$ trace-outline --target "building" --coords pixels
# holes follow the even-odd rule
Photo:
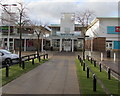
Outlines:
[[[95,51],[99,51],[93,47],[98,45],[103,47],[101,48],[105,48],[105,50],[104,51],[108,49],[110,49],[114,51],[120,50],[120,39],[118,38],[120,35],[120,26],[118,20],[119,22],[118,18],[119,20],[120,18],[114,17],[97,17],[97,18],[93,20],[93,21],[90,25],[88,30],[87,31],[87,35],[88,35],[92,38],[91,40],[87,40],[86,43],[88,42],[92,42],[88,44],[90,44],[88,48],[87,44],[86,46],[89,50],[91,48]],[[96,38],[100,39],[101,37],[101,39],[96,45],[95,42],[95,38],[98,39]]]
[[[81,31],[81,27],[82,28],[80,25],[76,24],[75,23],[75,16],[74,18],[75,14],[73,13],[62,13],[62,18],[61,16],[60,24],[52,24],[48,27],[50,27],[52,31],[51,34],[49,38],[51,41],[51,46],[53,49],[54,50],[61,51],[59,52],[64,51],[69,51],[73,52],[78,50],[82,50],[83,39],[83,35]]]
[[[19,33],[19,28],[18,28],[15,26],[10,26],[9,43],[8,40],[8,33],[9,27],[7,26],[1,26],[0,29],[1,29],[0,34],[1,34],[0,37],[0,42],[1,40],[0,44],[0,48],[7,49],[8,51],[8,42],[9,44],[9,50],[13,51],[14,50],[19,50],[19,45],[20,47],[19,42],[20,35],[19,37],[20,34]],[[37,50],[38,43],[37,40],[38,37],[37,36],[33,29],[29,26],[24,26],[24,28],[22,28],[22,51],[33,51]],[[40,35],[40,50],[43,51],[43,47],[46,45],[48,40],[46,40],[46,34],[50,34],[50,30],[46,28],[45,27],[44,35]]]

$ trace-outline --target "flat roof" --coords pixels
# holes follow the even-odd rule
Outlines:
[[[95,17],[98,19],[116,19],[120,18],[120,17]]]
[[[52,24],[50,25],[48,26],[50,27],[60,27],[60,24]],[[75,24],[75,27],[83,27],[79,24]]]

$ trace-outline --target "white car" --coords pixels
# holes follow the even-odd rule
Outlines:
[[[16,54],[13,54],[10,52],[6,50],[2,49],[0,49],[0,65],[4,65],[2,66],[6,65],[6,63],[8,64],[12,64],[12,59],[18,58],[20,57]]]

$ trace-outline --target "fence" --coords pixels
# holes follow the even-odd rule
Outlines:
[[[41,59],[42,56],[43,58],[44,59],[48,59],[48,54],[39,55],[35,54],[31,54],[29,55],[24,56],[20,57],[22,58],[22,66],[19,66],[23,68],[21,69],[25,69],[25,61],[33,60],[32,61],[33,66],[35,63],[34,64],[34,59],[38,58],[40,63]],[[16,64],[19,64],[19,58],[15,58],[17,59],[11,59],[11,64],[7,64],[5,61],[6,65],[5,64],[6,71],[6,77],[9,77],[9,67]],[[2,68],[4,68],[3,66]],[[17,62],[14,62],[15,61]]]
[[[95,74],[90,68],[88,64],[84,62],[80,56],[78,54],[78,58],[81,64],[82,67],[83,65],[83,71],[85,71],[85,67],[87,67],[87,72],[86,70],[87,74],[87,78],[89,78],[89,71],[92,73],[93,77],[93,91],[96,91],[97,89],[96,85],[97,87],[97,83],[95,82],[99,81],[98,82],[101,86],[105,92],[107,94],[111,94],[109,90],[106,88],[102,82]],[[89,59],[89,61],[93,62],[93,59]],[[96,66],[96,62],[95,61],[94,66]],[[110,72],[109,75],[110,77]]]

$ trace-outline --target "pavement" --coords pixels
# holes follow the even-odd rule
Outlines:
[[[74,64],[75,57],[75,53],[69,52],[69,53],[67,52],[63,53],[65,52],[59,53],[61,52],[55,52],[53,53],[54,54],[50,53],[51,59],[43,64],[37,67],[25,74],[21,76],[9,83],[4,86],[3,85],[2,92],[4,94],[80,94],[78,81],[77,79],[75,63]]]

